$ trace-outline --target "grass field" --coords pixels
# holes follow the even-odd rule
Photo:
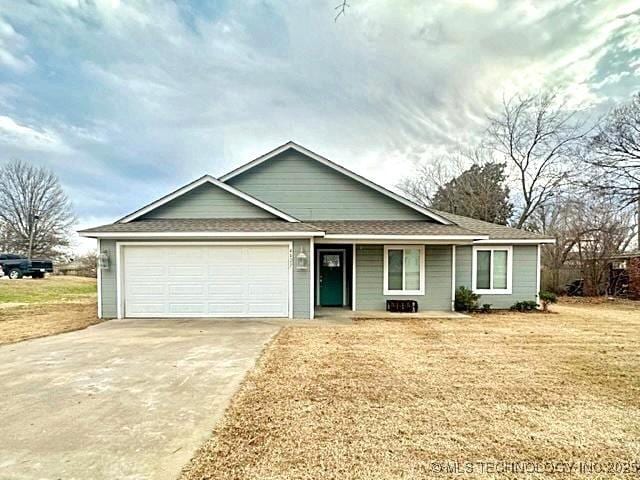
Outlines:
[[[84,277],[62,276],[52,276],[40,279],[23,278],[19,280],[12,280],[4,279],[0,281],[0,304],[17,303],[37,304],[41,303],[64,302],[95,299],[96,295],[96,280]]]
[[[96,279],[80,277],[51,276],[44,279],[35,279],[25,278],[17,280],[0,279],[0,344],[11,343],[27,339],[55,334],[87,327],[98,322],[96,315]]]
[[[255,371],[250,374],[211,438],[184,471],[182,479],[381,479],[454,478],[451,468],[473,469],[465,478],[523,478],[500,469],[526,467],[528,461],[538,469],[526,478],[605,478],[638,476],[614,474],[615,469],[634,468],[640,457],[640,305],[622,301],[615,304],[563,305],[555,307],[556,314],[490,314],[463,320],[364,322],[350,326],[288,327],[270,344]],[[592,469],[592,473],[579,472],[580,468]],[[557,462],[577,462],[564,466]]]

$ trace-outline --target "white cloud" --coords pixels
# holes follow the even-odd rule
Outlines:
[[[45,151],[61,153],[70,153],[71,149],[67,146],[62,138],[55,132],[47,129],[39,130],[26,125],[20,124],[15,121],[10,117],[4,115],[0,115],[0,143],[22,148],[26,150]]]
[[[25,38],[16,32],[12,26],[0,17],[0,64],[18,73],[24,73],[29,71],[35,66],[35,62],[28,54],[24,53],[27,43]]]
[[[146,1],[88,3],[71,0],[42,5],[26,2],[18,8],[0,0],[0,9],[7,12],[0,38],[16,38],[18,43],[0,44],[0,50],[25,63],[27,54],[48,67],[33,69],[25,77],[37,80],[21,88],[31,96],[29,115],[23,113],[24,97],[0,95],[0,106],[11,106],[0,119],[0,142],[35,150],[63,146],[74,152],[54,159],[85,212],[101,209],[101,215],[117,217],[171,188],[207,172],[218,174],[291,138],[389,187],[411,171],[415,163],[437,157],[458,145],[474,144],[486,126],[486,117],[505,96],[556,86],[564,87],[573,105],[605,103],[603,84],[609,89],[631,82],[628,74],[601,68],[608,55],[628,55],[638,44],[637,17],[630,16],[635,1],[614,0],[584,4],[574,0],[538,1],[461,0],[446,2],[393,2],[382,0],[357,0],[336,23],[333,19],[334,2],[256,1],[212,3],[204,12],[186,2]],[[638,59],[630,58],[626,64],[640,75]],[[36,119],[28,125],[17,119]],[[632,92],[618,91],[620,99]]]

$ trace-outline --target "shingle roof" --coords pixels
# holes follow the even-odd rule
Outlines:
[[[404,220],[370,221],[312,221],[308,222],[327,234],[378,235],[473,235],[478,233],[466,229],[456,225],[444,225],[428,221]]]
[[[327,234],[358,235],[416,235],[489,236],[489,239],[504,240],[540,240],[550,238],[539,234],[443,212],[437,212],[457,225],[444,225],[428,221],[409,220],[337,221],[321,220],[306,222],[289,222],[278,219],[160,219],[138,220],[125,223],[115,223],[82,230],[82,234],[103,233],[130,233],[197,232],[282,233],[296,233],[323,232]]]
[[[319,230],[312,225],[300,222],[289,222],[277,219],[152,219],[132,221],[127,223],[115,223],[82,230],[81,233],[122,233],[147,232],[151,233],[174,232],[263,232],[315,232]]]
[[[434,210],[437,213],[460,226],[466,229],[482,234],[489,235],[490,239],[517,240],[535,240],[554,239],[551,237],[524,230],[491,223],[471,218],[445,212]]]

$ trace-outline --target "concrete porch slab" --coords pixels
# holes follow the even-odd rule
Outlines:
[[[383,311],[358,310],[354,311],[347,308],[325,308],[316,308],[315,313],[315,319],[348,318],[355,321],[364,320],[422,320],[445,319],[458,319],[469,318],[469,316],[458,312],[446,311],[439,311],[427,310],[414,313],[395,313]]]

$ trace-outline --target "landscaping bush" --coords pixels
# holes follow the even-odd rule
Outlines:
[[[478,300],[480,295],[474,293],[469,289],[465,287],[459,287],[456,291],[455,297],[455,301],[454,306],[456,311],[469,312],[474,311],[478,309]]]
[[[489,313],[491,309],[491,304],[483,304],[481,310],[482,313]]]
[[[511,310],[521,312],[527,312],[534,311],[537,307],[537,303],[534,301],[520,301],[513,304],[510,308]]]
[[[545,313],[546,311],[547,313],[549,304],[552,304],[557,302],[557,296],[555,293],[548,291],[541,291],[539,294],[539,298],[542,309]]]

